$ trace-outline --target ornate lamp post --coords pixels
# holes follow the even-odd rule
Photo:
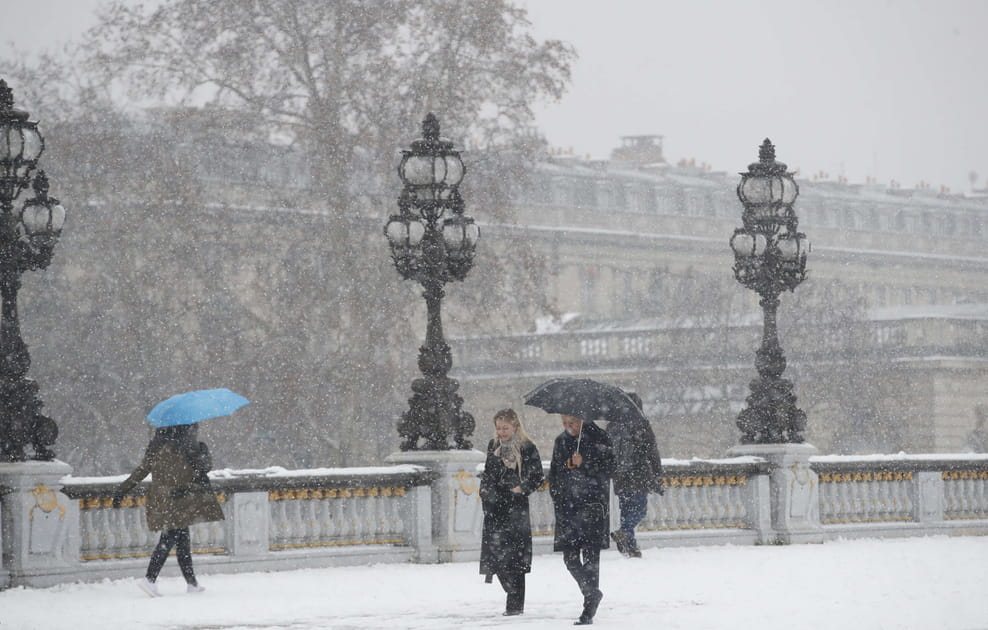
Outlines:
[[[385,228],[395,266],[401,277],[419,282],[423,287],[427,310],[427,329],[425,343],[420,349],[418,365],[423,376],[412,381],[413,396],[409,400],[410,408],[403,415],[398,427],[402,451],[468,449],[472,447],[469,438],[475,426],[473,416],[461,410],[462,398],[456,394],[458,383],[447,376],[452,364],[450,349],[443,336],[441,318],[441,302],[446,282],[463,280],[471,268],[479,231],[472,218],[464,215],[464,203],[457,189],[465,171],[458,151],[453,150],[452,143],[439,137],[439,120],[430,112],[423,122],[423,138],[412,143],[411,150],[403,150],[398,172],[404,187],[398,202],[399,212],[391,216]]]
[[[751,164],[738,185],[737,194],[744,207],[742,218],[743,227],[736,229],[730,241],[735,257],[734,273],[738,282],[759,294],[764,316],[763,339],[754,361],[760,378],[750,383],[751,393],[747,399],[748,407],[740,412],[737,422],[743,444],[802,443],[806,420],[806,414],[797,407],[792,381],[782,378],[787,363],[778,339],[776,317],[780,293],[793,290],[806,278],[806,255],[810,246],[804,234],[799,232],[793,205],[798,195],[798,186],[784,164],[775,161],[775,148],[767,138],[759,148],[759,161]]]
[[[25,201],[18,212],[13,203],[32,181],[32,175],[45,145],[36,122],[28,120],[28,113],[14,108],[12,91],[4,80],[0,80],[0,295],[2,299],[2,319],[0,323],[0,461],[21,461],[25,459],[24,447],[31,444],[36,460],[52,460],[55,453],[51,450],[58,433],[56,422],[40,413],[43,404],[37,396],[39,386],[26,376],[31,363],[28,350],[20,334],[17,310],[17,295],[21,284],[20,277],[24,271],[45,268],[49,264],[65,218],[65,211],[56,198],[48,197],[48,179],[42,170],[33,177],[33,197]]]

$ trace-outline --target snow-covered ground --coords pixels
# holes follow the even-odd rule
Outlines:
[[[622,559],[614,550],[603,553],[601,585],[605,594],[594,627],[621,629],[856,630],[988,630],[988,537],[931,538],[841,541],[815,545],[647,549],[643,560]],[[475,563],[432,565],[393,565],[230,575],[199,575],[206,592],[188,595],[180,578],[164,577],[158,580],[164,596],[153,600],[138,590],[134,579],[36,589],[15,588],[0,592],[0,630],[111,630],[115,629],[260,630],[342,630],[390,628],[430,630],[484,628],[568,628],[580,611],[580,597],[558,554],[537,556],[529,578],[526,612],[522,617],[502,618],[503,594],[497,583],[485,585]]]

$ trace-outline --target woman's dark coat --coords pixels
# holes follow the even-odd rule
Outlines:
[[[204,443],[165,442],[161,444],[151,443],[138,467],[117,489],[117,495],[122,497],[150,473],[152,477],[151,485],[147,495],[146,508],[147,523],[150,530],[159,531],[183,528],[196,523],[224,520],[221,507],[206,475],[210,464],[208,452]]]
[[[662,467],[654,433],[648,422],[634,421],[609,422],[607,433],[611,440],[615,458],[615,468],[613,476],[615,494],[624,496],[652,492],[662,493]]]
[[[563,551],[573,549],[594,548],[605,549],[609,547],[609,479],[614,469],[614,458],[611,443],[605,431],[592,422],[584,422],[579,447],[584,462],[581,466],[570,469],[565,462],[576,450],[578,439],[563,431],[555,440],[549,475],[550,491],[555,510],[555,526],[554,551]]]
[[[487,449],[487,458],[481,479],[480,494],[484,511],[484,518],[480,564],[480,573],[486,575],[500,574],[507,575],[530,572],[532,552],[531,526],[528,496],[540,487],[544,479],[542,462],[537,448],[529,441],[521,446],[521,476],[516,469],[508,469],[494,453],[495,440],[491,440]],[[511,488],[521,486],[522,493],[512,493]]]

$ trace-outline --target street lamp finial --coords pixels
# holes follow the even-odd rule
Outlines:
[[[431,112],[429,112],[423,121],[422,125],[423,129],[423,136],[426,140],[433,141],[438,141],[440,134],[440,126],[438,118]]]
[[[13,109],[13,99],[12,90],[8,85],[4,79],[0,79],[0,112],[8,112]]]
[[[759,149],[759,160],[763,163],[771,164],[775,159],[775,147],[767,137],[763,142]]]

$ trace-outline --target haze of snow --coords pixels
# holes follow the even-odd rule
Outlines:
[[[601,588],[605,594],[594,627],[628,630],[721,629],[798,630],[971,630],[988,627],[988,602],[984,590],[985,568],[988,564],[988,537],[929,537],[904,539],[838,541],[817,545],[767,546],[720,546],[646,549],[642,560],[625,559],[612,550],[602,556]],[[504,595],[498,584],[484,584],[476,562],[435,565],[385,565],[229,575],[199,574],[205,593],[188,595],[171,558],[159,583],[163,598],[151,599],[137,589],[136,578],[38,589],[15,588],[0,592],[0,628],[24,630],[113,630],[120,629],[299,630],[523,628],[532,630],[569,627],[579,613],[581,597],[559,554],[535,556],[528,583],[525,615],[503,618]]]

